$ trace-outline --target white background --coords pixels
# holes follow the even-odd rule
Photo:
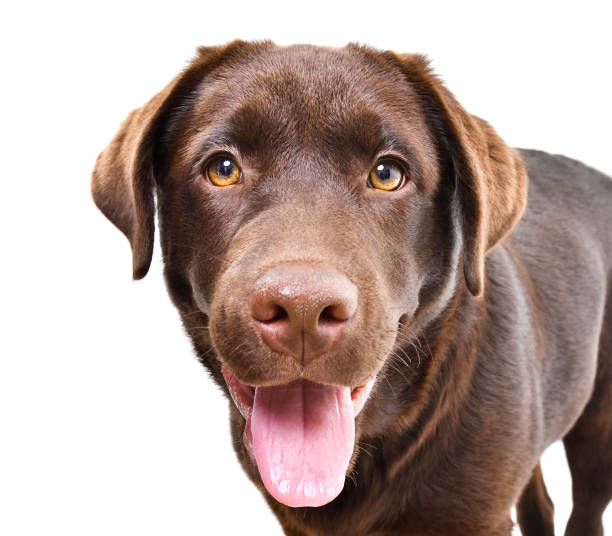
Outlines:
[[[164,288],[158,247],[149,276],[140,283],[131,282],[131,256],[126,239],[96,210],[89,196],[89,176],[98,152],[106,145],[127,113],[161,89],[192,56],[197,45],[220,44],[235,38],[271,38],[281,44],[301,42],[339,46],[353,40],[400,51],[428,53],[440,74],[468,110],[489,120],[510,144],[568,154],[611,174],[612,79],[610,73],[612,41],[607,3],[435,2],[277,2],[82,2],[71,4],[55,1],[5,4],[0,15],[1,62],[0,137],[1,326],[0,347],[0,533],[4,535],[138,535],[280,534],[280,528],[261,497],[240,470],[230,445],[226,401],[197,363]],[[559,535],[570,510],[570,481],[559,444],[544,456],[544,469],[555,504]],[[612,534],[612,508],[607,511],[606,526]]]

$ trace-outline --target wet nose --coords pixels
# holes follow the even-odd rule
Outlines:
[[[264,274],[254,285],[250,303],[250,311],[255,324],[265,342],[272,350],[290,355],[301,364],[305,365],[334,348],[341,338],[343,333],[357,309],[358,289],[346,276],[336,271],[319,269],[303,266],[288,265],[273,268]]]

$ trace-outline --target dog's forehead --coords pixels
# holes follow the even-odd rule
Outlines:
[[[370,55],[365,54],[359,47],[351,46],[339,49],[306,45],[295,45],[288,47],[271,46],[246,55],[241,61],[231,63],[217,74],[216,78],[229,82],[240,98],[247,99],[255,94],[269,98],[270,105],[288,102],[312,105],[317,104],[327,109],[373,97],[380,98],[391,89],[408,89],[407,83],[399,70],[382,61],[378,62]]]
[[[327,151],[353,149],[367,155],[373,154],[390,139],[407,139],[416,133],[420,138],[428,137],[416,94],[399,69],[354,45],[339,49],[301,45],[287,47],[270,46],[247,55],[239,60],[220,65],[201,85],[191,131],[206,134],[214,139],[226,137],[239,145],[257,150],[262,147],[290,145],[294,148],[320,150],[323,145]],[[430,145],[426,139],[421,146]]]

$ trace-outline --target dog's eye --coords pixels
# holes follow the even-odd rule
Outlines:
[[[388,191],[397,190],[402,186],[405,180],[405,175],[402,169],[394,163],[390,161],[381,161],[371,170],[368,179],[368,186],[372,188]]]
[[[240,180],[242,173],[241,169],[232,159],[226,156],[222,156],[212,160],[207,166],[206,172],[209,179],[215,186],[226,186],[234,184]]]

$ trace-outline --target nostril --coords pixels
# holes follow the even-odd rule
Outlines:
[[[333,304],[325,307],[321,312],[319,316],[319,321],[322,322],[337,323],[346,321],[351,316],[348,311],[346,306],[342,304]]]
[[[252,303],[251,310],[253,318],[257,321],[263,323],[274,323],[288,318],[288,314],[285,308],[279,304],[265,299],[257,299]]]
[[[278,305],[273,305],[270,309],[269,314],[269,318],[260,320],[261,322],[270,323],[281,321],[288,318],[288,314],[282,306]]]

